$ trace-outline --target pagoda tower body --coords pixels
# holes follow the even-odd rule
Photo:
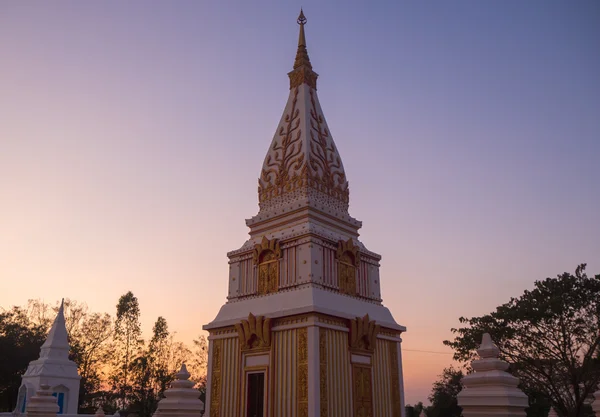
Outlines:
[[[298,48],[293,70],[289,73],[290,91],[285,109],[265,158],[258,183],[259,213],[246,221],[251,237],[241,248],[228,253],[230,269],[228,299],[212,322],[203,327],[210,333],[206,409],[209,417],[401,417],[404,413],[401,334],[406,329],[395,321],[388,309],[382,305],[379,272],[381,256],[368,250],[358,239],[361,222],[349,216],[349,189],[342,162],[327,125],[317,95],[317,75],[313,70],[307,51],[304,28],[306,20],[301,12]]]
[[[36,360],[30,362],[22,380],[18,395],[16,412],[24,414],[28,402],[44,384],[48,385],[53,396],[57,397],[57,402],[59,409],[58,414],[77,414],[81,378],[78,373],[77,364],[69,359],[69,345],[64,313],[64,299],[60,306],[59,310],[45,341],[40,350],[40,357]]]

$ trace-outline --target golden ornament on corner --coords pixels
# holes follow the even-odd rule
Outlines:
[[[351,349],[373,352],[375,346],[380,327],[373,319],[371,321],[368,314],[361,318],[357,317],[351,321],[350,325],[349,344]]]
[[[242,350],[248,350],[258,348],[269,348],[271,345],[271,318],[266,318],[263,316],[254,316],[251,312],[247,319],[235,324],[240,342],[240,346]]]

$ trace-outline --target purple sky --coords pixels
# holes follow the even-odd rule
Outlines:
[[[52,303],[64,296],[88,303],[93,310],[113,312],[119,296],[130,289],[139,297],[146,331],[159,314],[188,342],[225,302],[228,264],[225,252],[239,248],[247,238],[244,220],[257,213],[257,176],[289,92],[286,73],[292,68],[297,39],[296,18],[301,4],[306,12],[308,50],[319,79],[319,97],[351,184],[351,214],[364,222],[360,237],[370,250],[381,253],[383,301],[408,329],[403,342],[407,402],[425,401],[432,382],[452,358],[442,343],[460,316],[482,315],[533,285],[533,281],[574,269],[578,263],[587,262],[589,273],[600,273],[600,3],[594,0],[573,2],[508,0],[492,2],[246,2],[153,1],[51,2],[2,1],[0,14],[0,307],[25,304],[28,298],[41,298]],[[414,353],[414,349],[447,352],[443,354]]]

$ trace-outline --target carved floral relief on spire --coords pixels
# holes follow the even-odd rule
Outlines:
[[[324,125],[324,119],[322,115],[317,113],[317,108],[313,91],[310,91],[310,98],[312,107],[310,111],[311,136],[310,149],[310,164],[311,172],[310,179],[314,182],[311,185],[321,191],[347,203],[349,199],[349,193],[348,186],[340,157],[331,138],[327,129]]]
[[[291,191],[297,183],[302,183],[300,175],[305,164],[305,155],[303,151],[303,143],[301,140],[301,135],[299,111],[297,108],[298,92],[298,87],[294,92],[294,96],[292,100],[292,106],[289,113],[285,115],[284,124],[280,128],[278,133],[279,139],[275,141],[265,161],[259,182],[259,200],[263,201],[287,191]]]
[[[262,202],[299,188],[308,186],[340,201],[347,205],[349,201],[349,189],[341,159],[325,123],[323,115],[319,113],[314,91],[310,91],[311,108],[308,116],[310,125],[310,137],[306,142],[302,135],[308,133],[301,130],[301,125],[306,125],[306,121],[302,121],[298,105],[298,87],[294,91],[290,111],[284,116],[284,123],[279,127],[278,137],[273,144],[266,158],[259,180],[259,201]]]

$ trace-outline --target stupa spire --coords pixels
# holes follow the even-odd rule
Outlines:
[[[274,216],[303,209],[318,210],[343,222],[344,225],[335,226],[340,233],[334,239],[347,241],[349,237],[358,237],[357,231],[361,223],[348,214],[349,194],[348,183],[340,155],[332,137],[317,95],[316,84],[318,75],[314,72],[307,52],[305,27],[307,20],[302,9],[296,21],[300,27],[297,50],[293,70],[288,73],[290,80],[290,90],[288,100],[263,164],[258,186],[260,213],[246,223],[252,230],[250,234],[254,237],[255,229],[260,231],[259,240],[265,231],[261,223]]]
[[[316,80],[318,76],[312,69],[312,65],[309,58],[306,45],[306,39],[304,27],[307,21],[302,9],[301,10],[297,22],[300,26],[299,35],[298,46],[293,68],[293,71],[288,74],[290,78],[290,89],[291,89],[305,83],[316,90]]]
[[[41,348],[41,358],[46,357],[55,357],[68,358],[69,349],[68,338],[64,313],[64,299],[62,299],[57,315],[48,334],[47,338]]]
[[[46,339],[40,350],[40,358],[31,362],[22,378],[18,406],[22,410],[24,406],[29,400],[32,393],[44,384],[48,384],[57,396],[61,414],[75,414],[77,411],[80,383],[77,364],[69,359],[69,345],[64,310],[65,306],[63,299],[58,310],[57,314]],[[21,389],[25,393],[21,399]]]

